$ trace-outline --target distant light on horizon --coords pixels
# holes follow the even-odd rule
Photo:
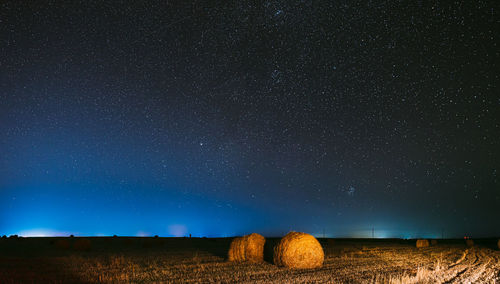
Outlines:
[[[179,224],[169,225],[168,230],[169,234],[175,237],[181,237],[186,236],[186,235],[188,231],[187,227],[184,225]]]
[[[136,236],[139,237],[147,237],[152,236],[152,234],[147,232],[142,231],[138,231],[140,232],[137,232]]]
[[[24,230],[17,233],[16,234],[23,237],[65,237],[73,234],[68,232],[54,231],[54,230],[39,228],[41,229],[34,229]]]
[[[318,238],[370,238],[379,239],[388,238],[411,239],[423,238],[436,239],[441,238],[441,235],[435,232],[418,232],[409,230],[387,229],[375,229],[372,236],[372,229],[366,229],[364,230],[357,230],[343,231],[343,233],[335,232],[311,232],[312,235]],[[83,233],[67,231],[62,231],[45,228],[36,228],[32,229],[25,229],[5,235],[16,235],[24,237],[67,237],[71,235],[78,236],[86,236],[107,237],[115,235],[111,233],[90,233],[92,232]],[[189,235],[190,233],[187,226],[182,224],[174,224],[167,226],[166,233],[156,232],[150,232],[142,230],[129,234],[125,233],[116,235],[126,236],[147,237],[151,237],[156,235],[164,237],[184,237]],[[243,235],[249,233],[223,233],[199,233],[198,229],[191,232],[192,236],[203,237],[226,237]],[[266,237],[278,237],[274,235],[269,235]],[[454,237],[461,238],[461,236],[448,236],[453,238]]]

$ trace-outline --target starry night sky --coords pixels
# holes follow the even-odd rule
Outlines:
[[[293,230],[334,237],[371,237],[373,227],[377,237],[450,237],[500,235],[500,187],[499,10],[493,1],[369,1],[206,1],[11,1],[0,2],[0,234],[45,235],[92,235],[229,236],[255,232],[274,237]]]

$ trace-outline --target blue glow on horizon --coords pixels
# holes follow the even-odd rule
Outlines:
[[[419,230],[408,227],[405,220],[394,219],[394,223],[388,222],[369,222],[364,226],[361,218],[345,218],[333,219],[328,225],[310,224],[311,217],[306,214],[294,219],[292,217],[279,212],[266,211],[233,202],[233,206],[219,206],[225,202],[211,200],[205,197],[197,196],[187,197],[175,192],[166,192],[161,199],[169,202],[160,201],[155,196],[138,199],[133,195],[122,199],[121,204],[115,204],[110,195],[102,194],[97,198],[98,193],[88,194],[83,198],[71,192],[65,187],[46,187],[21,187],[9,189],[17,194],[15,200],[2,201],[0,235],[18,235],[27,237],[44,236],[66,236],[70,235],[81,236],[143,236],[180,237],[186,236],[199,237],[231,237],[256,232],[269,237],[279,237],[292,230],[310,233],[318,237],[351,238],[372,238],[372,228],[375,228],[374,238],[399,238],[404,239],[427,238],[441,238],[441,230],[437,228],[433,230]],[[465,234],[458,232],[445,232],[445,238],[460,238]],[[294,222],[284,223],[280,220],[294,220]],[[78,188],[78,191],[86,191],[88,188]]]

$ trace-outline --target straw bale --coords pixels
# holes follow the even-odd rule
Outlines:
[[[232,262],[246,262],[244,261],[253,262],[263,262],[264,258],[264,250],[265,238],[257,233],[253,233],[242,237],[238,237],[232,240],[228,254],[228,260]]]
[[[416,241],[416,247],[419,248],[425,247],[429,247],[429,241],[426,239],[420,239]]]
[[[322,266],[324,259],[324,252],[322,246],[314,236],[300,232],[291,232],[282,238],[280,242],[274,249],[274,255],[273,259],[275,264],[279,266],[283,266],[291,268],[316,268]]]

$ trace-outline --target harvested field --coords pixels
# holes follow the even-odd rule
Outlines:
[[[325,260],[321,268],[313,269],[290,269],[277,266],[269,262],[259,263],[231,263],[226,260],[227,252],[232,238],[205,239],[171,238],[89,238],[92,248],[88,251],[70,250],[62,250],[55,247],[57,238],[34,238],[6,239],[0,240],[0,283],[39,282],[103,283],[123,281],[142,282],[161,281],[174,283],[215,282],[249,282],[253,283],[288,282],[298,283],[311,282],[388,283],[491,283],[500,282],[500,252],[497,248],[497,240],[477,240],[474,247],[467,247],[463,241],[440,240],[439,245],[422,248],[415,248],[415,241],[391,240],[359,240],[337,239],[333,242],[327,239],[319,239],[325,251]],[[278,239],[268,238],[265,246],[272,246],[277,243]],[[151,246],[143,247],[145,242],[155,243]]]

